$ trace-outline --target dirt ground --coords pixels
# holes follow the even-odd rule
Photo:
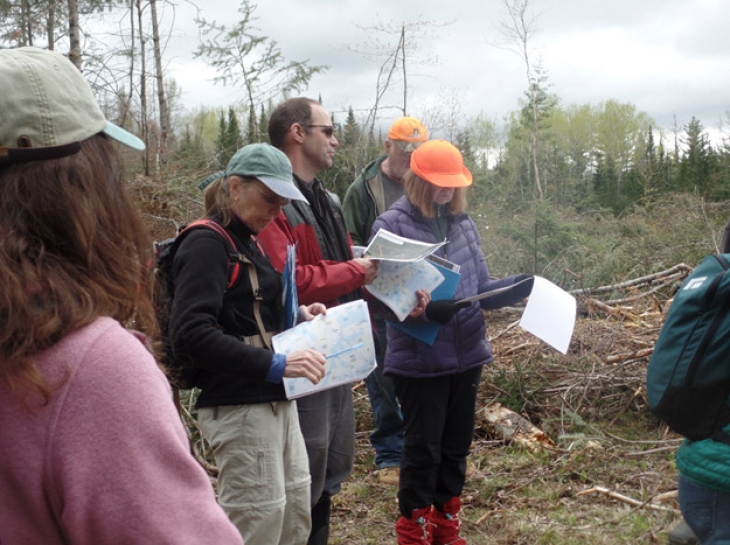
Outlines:
[[[658,332],[662,316],[659,308],[635,310],[624,309],[623,317],[584,313],[578,320],[569,353],[564,357],[515,325],[520,311],[502,311],[487,315],[497,361],[484,372],[478,404],[477,421],[470,460],[477,470],[466,484],[462,498],[463,503],[462,532],[468,543],[506,545],[545,543],[562,544],[666,543],[666,532],[680,519],[676,499],[676,473],[673,455],[680,441],[647,412],[643,381],[648,358],[645,354]],[[354,388],[357,419],[357,452],[354,473],[336,498],[330,543],[355,545],[395,543],[394,524],[398,516],[396,488],[378,483],[368,436],[373,424],[365,387],[358,383]],[[544,432],[556,446],[532,450],[500,435],[483,417],[485,408],[499,401],[507,404]]]

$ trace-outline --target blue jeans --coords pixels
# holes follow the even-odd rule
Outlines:
[[[377,469],[400,466],[403,447],[403,419],[392,378],[383,375],[383,367],[386,343],[385,342],[386,329],[384,321],[378,320],[376,324],[376,355],[377,367],[365,380],[376,429],[370,434],[370,441],[376,453],[375,462]]]
[[[707,487],[685,478],[680,475],[678,482],[678,490],[679,502],[683,517],[703,545],[711,545],[730,544],[730,494]]]

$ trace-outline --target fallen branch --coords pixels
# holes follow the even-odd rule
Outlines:
[[[618,307],[614,307],[607,304],[596,299],[591,298],[587,298],[583,300],[590,313],[596,310],[602,311],[609,315],[614,317],[620,321],[626,320],[627,319],[633,321],[637,319],[638,315],[633,308],[629,307],[622,308]]]
[[[598,486],[578,492],[576,496],[588,495],[589,494],[600,493],[608,496],[614,499],[639,507],[647,507],[655,510],[672,512],[675,513],[679,511],[677,509],[656,505],[650,502],[644,502],[637,500],[600,486]]]
[[[671,276],[665,281],[657,285],[651,289],[640,293],[636,295],[621,299],[610,300],[605,303],[609,304],[624,304],[638,300],[652,295],[660,291],[666,287],[680,280],[682,280],[687,276],[688,272],[681,272]]]
[[[497,339],[502,335],[506,333],[519,325],[519,320],[518,320],[511,323],[504,329],[493,336],[490,336],[490,340],[493,341]]]
[[[629,360],[645,358],[649,356],[653,353],[653,348],[647,348],[645,349],[637,350],[629,354],[620,354],[607,356],[605,359],[605,364],[615,364],[624,362]]]
[[[649,284],[659,280],[663,280],[669,277],[673,277],[679,273],[679,276],[685,276],[694,268],[684,263],[680,263],[668,269],[659,272],[629,280],[621,283],[593,288],[583,288],[572,290],[568,293],[575,295],[580,295],[595,294],[614,291],[644,284]]]

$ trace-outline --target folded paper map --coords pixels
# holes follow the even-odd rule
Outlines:
[[[365,378],[376,366],[375,353],[370,318],[366,303],[362,299],[327,309],[327,315],[318,315],[313,320],[301,323],[273,337],[273,345],[276,353],[288,354],[298,350],[309,348],[322,352],[327,357],[325,377],[316,385],[305,378],[283,378],[287,399],[294,399],[343,384],[351,383]]]

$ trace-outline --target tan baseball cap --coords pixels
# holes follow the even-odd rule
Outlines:
[[[412,152],[423,143],[428,140],[428,132],[423,124],[418,119],[408,116],[404,116],[396,120],[391,126],[388,133],[388,139],[395,142],[403,151]]]
[[[144,150],[144,142],[124,129],[107,121],[94,97],[90,86],[76,67],[65,57],[57,52],[31,47],[23,47],[15,49],[0,49],[0,145],[0,164],[49,159],[70,155],[79,151],[81,142],[98,133],[104,133],[111,138],[133,149]]]

